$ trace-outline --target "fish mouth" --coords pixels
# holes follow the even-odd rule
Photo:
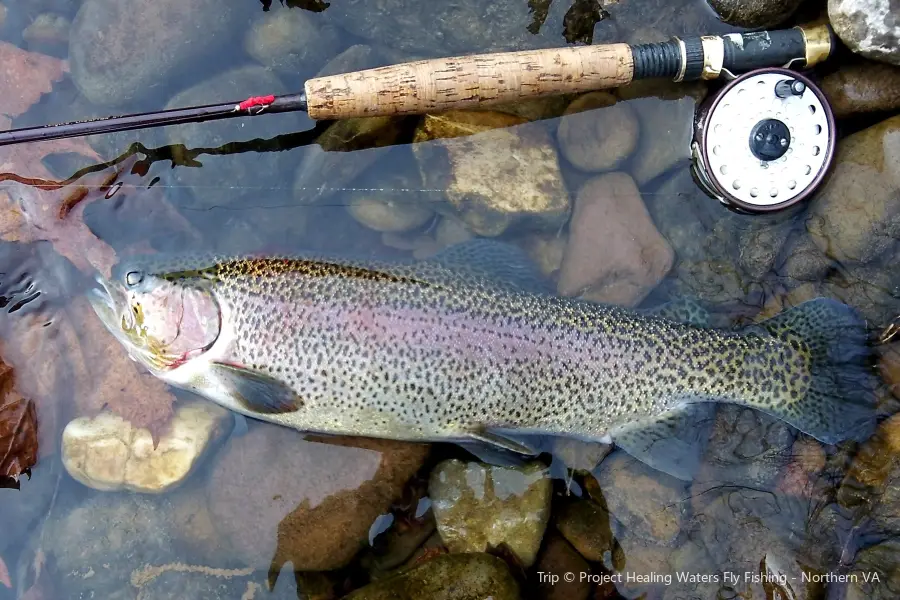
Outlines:
[[[96,274],[94,278],[94,284],[87,292],[87,298],[95,313],[108,331],[124,346],[131,359],[144,365],[152,371],[159,371],[159,360],[150,350],[137,343],[122,327],[122,317],[121,309],[128,304],[124,293],[120,291],[100,274]]]

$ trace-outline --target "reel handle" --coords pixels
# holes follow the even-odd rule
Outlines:
[[[782,30],[672,39],[666,42],[631,46],[623,43],[472,55],[416,61],[311,79],[304,84],[308,115],[315,120],[373,116],[391,116],[474,108],[552,95],[577,93],[620,87],[636,79],[667,77],[677,82],[701,79],[716,79],[722,74],[734,78],[734,71],[744,71],[767,66],[791,66],[798,61],[808,68],[828,58],[835,48],[834,33],[827,24],[810,27],[798,27]]]

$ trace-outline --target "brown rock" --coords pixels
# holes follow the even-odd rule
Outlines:
[[[674,252],[668,242],[657,230],[644,204],[634,180],[626,173],[612,173],[597,177],[587,182],[579,192],[570,226],[570,236],[563,261],[558,288],[560,294],[568,296],[582,295],[592,300],[627,306],[636,306],[666,276],[674,262]]]
[[[613,549],[613,535],[607,510],[594,502],[586,500],[567,500],[555,509],[554,519],[556,528],[569,543],[587,560],[593,562],[600,562],[604,560],[604,555]]]
[[[570,104],[560,121],[557,136],[561,152],[572,165],[583,171],[596,172],[611,170],[617,167],[632,154],[637,144],[640,129],[637,117],[632,108],[625,104],[617,102],[612,94],[605,92],[593,92],[579,97]]]
[[[637,537],[655,544],[664,545],[672,543],[681,530],[687,494],[684,483],[651,468],[622,452],[617,452],[602,462],[596,474],[598,484],[610,513],[623,527],[624,535],[620,537]]]
[[[900,116],[896,116],[841,140],[838,145],[834,168],[826,184],[821,188],[809,206],[807,228],[815,243],[828,257],[843,261],[867,262],[894,248],[896,241],[900,236]]]
[[[554,233],[540,234],[531,236],[524,241],[523,246],[540,271],[547,276],[554,276],[560,269],[565,251],[566,243],[565,237]]]
[[[900,67],[872,62],[863,62],[858,64],[847,66],[823,79],[822,89],[829,101],[836,117],[840,118],[859,113],[893,110],[900,107]]]
[[[537,572],[558,576],[557,583],[552,583],[546,576],[540,579],[537,586],[537,596],[542,600],[586,600],[591,589],[591,582],[581,580],[580,573],[590,573],[590,566],[565,539],[556,533],[548,536],[535,567]],[[569,582],[563,579],[567,572],[576,575],[576,580]]]
[[[345,566],[365,543],[371,523],[400,495],[405,482],[420,468],[429,446],[372,439],[330,438],[326,442],[306,441],[297,432],[284,427],[260,423],[254,425],[245,436],[233,439],[216,464],[209,485],[210,509],[221,532],[228,537],[236,555],[250,566],[268,567],[270,559],[279,568],[289,560],[296,570],[329,570]]]
[[[895,397],[900,398],[900,343],[896,342],[884,347],[883,351],[881,349],[878,367],[882,378],[885,384],[888,385],[892,393]]]

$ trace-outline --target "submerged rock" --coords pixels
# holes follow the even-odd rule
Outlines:
[[[633,178],[624,173],[617,172],[599,176],[587,182],[579,192],[569,228],[570,234],[560,273],[558,290],[561,295],[585,297],[596,301],[632,307],[641,302],[671,269],[675,258],[672,248],[655,227]]]
[[[552,277],[556,275],[561,267],[567,242],[564,235],[553,233],[537,234],[527,237],[522,244],[524,248],[537,267],[545,276]]]
[[[53,521],[50,526],[48,550],[61,577],[60,590],[65,590],[64,598],[100,597],[104,598],[129,597],[121,591],[127,588],[132,572],[149,564],[160,565],[179,561],[181,557],[175,551],[175,540],[169,522],[171,507],[168,498],[137,495],[99,494]]]
[[[896,241],[900,236],[900,133],[900,115],[842,139],[838,145],[833,170],[829,178],[810,203],[807,227],[815,243],[827,256],[842,261],[867,262],[897,247]]]
[[[403,232],[421,227],[434,218],[435,214],[431,207],[433,203],[430,192],[422,192],[422,181],[414,166],[409,172],[405,169],[399,172],[363,178],[357,191],[353,192],[347,208],[349,212],[357,221],[371,229],[382,232]]]
[[[377,161],[397,150],[391,147],[400,135],[403,119],[392,117],[362,117],[335,121],[316,139],[316,143],[307,147],[296,170],[293,187],[295,199],[302,204],[312,204],[331,196],[338,190],[346,186],[363,173]],[[316,77],[371,68],[383,64],[384,60],[373,48],[356,44],[330,61],[317,73]]]
[[[710,5],[724,22],[733,25],[749,28],[770,28],[781,23],[791,17],[801,4],[803,0],[708,0]]]
[[[735,214],[702,192],[692,178],[689,169],[681,169],[659,186],[656,191],[645,195],[648,210],[661,233],[673,245],[677,258],[673,273],[674,294],[691,296],[700,300],[716,304],[745,303],[762,281],[778,267],[783,247],[794,227],[796,215],[803,207],[785,210],[773,215],[745,215]]]
[[[549,228],[560,227],[569,215],[569,197],[562,178],[557,155],[549,135],[540,123],[529,124],[519,117],[493,111],[449,111],[439,114],[425,116],[415,135],[413,148],[426,188],[443,190],[453,213],[457,214],[474,233],[485,236],[498,236],[512,226]]]
[[[438,530],[445,545],[452,552],[483,552],[505,543],[517,556],[526,568],[534,563],[549,518],[551,484],[546,467],[538,462],[520,469],[501,467],[449,459],[438,465],[431,474],[429,485],[429,495],[432,500]]]
[[[438,556],[390,577],[364,587],[344,596],[344,600],[472,600],[476,599],[519,600],[519,587],[503,560],[488,554],[470,553],[466,554],[450,554]]]
[[[421,465],[428,451],[428,445],[349,438],[329,438],[326,443],[307,441],[297,432],[282,426],[255,423],[246,435],[233,439],[217,461],[209,483],[210,508],[218,528],[230,541],[233,554],[248,566],[267,568],[272,560],[278,567],[291,561],[296,571],[336,570],[348,563],[367,541],[370,526],[400,494],[405,483]]]
[[[757,410],[738,406],[718,405],[712,432],[697,481],[725,483],[731,485],[744,485],[761,488],[773,485],[778,473],[789,464],[791,457],[791,447],[796,437],[795,431],[782,421]]]
[[[553,520],[556,528],[569,543],[587,560],[593,562],[610,562],[606,559],[613,550],[614,540],[608,511],[602,506],[590,500],[572,499],[565,499],[558,507],[554,506]]]
[[[424,51],[433,56],[447,56],[462,53],[533,47],[537,41],[528,28],[533,18],[528,5],[514,0],[498,0],[488,3],[466,0],[449,4],[439,3],[419,3],[406,0],[384,0],[374,3],[363,0],[349,0],[333,4],[327,11],[337,24],[351,33],[375,43],[409,52]]]
[[[313,74],[340,49],[340,37],[336,28],[326,20],[324,13],[313,13],[296,8],[283,8],[266,11],[249,29],[245,37],[244,45],[248,54],[266,67],[293,78],[301,79]]]
[[[686,509],[687,488],[686,484],[650,468],[622,452],[618,452],[603,461],[596,472],[597,483],[609,512],[622,527],[624,533],[616,538],[636,537],[661,545],[672,544],[682,529],[684,513]]]
[[[71,28],[69,54],[73,81],[83,96],[95,104],[105,106],[161,103],[163,96],[181,82],[191,68],[202,64],[214,54],[232,42],[231,34],[247,14],[246,9],[212,0],[203,0],[187,3],[176,0],[160,0],[150,3],[139,0],[86,0],[81,6]],[[215,102],[221,102],[223,95],[215,95]],[[236,97],[246,96],[246,87]]]
[[[848,586],[845,600],[891,600],[900,597],[900,540],[893,538],[865,548],[858,553],[853,564],[846,575],[854,578]]]
[[[828,0],[828,17],[838,37],[852,50],[869,59],[900,65],[900,14],[894,0]]]
[[[634,110],[626,103],[618,103],[612,94],[605,92],[592,92],[576,98],[568,107],[559,122],[557,137],[561,152],[571,164],[582,171],[599,172],[615,169],[623,163],[632,153],[637,145],[640,132],[640,126]]]
[[[764,489],[740,486],[710,486],[706,484],[695,484],[692,492],[693,516],[687,527],[690,542],[699,545],[712,560],[713,568],[705,572],[721,574],[716,584],[720,593],[703,597],[719,597],[725,592],[747,598],[783,597],[809,600],[822,597],[823,585],[804,582],[802,572],[821,572],[834,566],[836,560],[833,528],[823,530],[814,524],[816,507],[811,505],[808,499],[796,499]],[[806,544],[815,546],[812,551],[807,551]],[[732,574],[732,578],[725,580],[725,572]],[[773,595],[767,596],[766,589],[771,589]],[[769,574],[769,581],[759,576]]]
[[[586,600],[591,591],[592,585],[589,581],[581,577],[582,572],[587,574],[591,572],[590,566],[566,540],[556,532],[548,534],[535,567],[535,571],[557,576],[555,583],[547,576],[542,577],[538,580],[537,589],[538,598],[542,600]],[[575,574],[576,578],[570,582],[565,577],[567,573]]]
[[[156,447],[149,430],[136,428],[122,418],[106,411],[92,418],[82,417],[71,421],[65,428],[62,435],[62,461],[69,475],[88,487],[105,491],[123,490],[146,493],[163,493],[182,483],[206,455],[208,450],[232,425],[229,411],[212,403],[200,401],[177,405],[174,415]]]
[[[68,45],[71,23],[67,18],[61,15],[50,13],[43,13],[35,17],[32,22],[22,33],[23,40],[27,42],[28,50],[45,52],[56,50],[60,45],[64,48]]]
[[[637,114],[642,134],[629,169],[639,186],[643,186],[654,178],[679,165],[689,165],[691,158],[691,142],[694,134],[693,127],[696,110],[707,94],[706,84],[700,83],[682,84],[649,80],[644,80],[632,83],[617,90],[617,95]]]
[[[297,583],[291,573],[283,573],[277,581],[273,590],[268,589],[267,576],[266,572],[243,568],[223,568],[211,566],[188,564],[181,561],[157,565],[146,565],[133,571],[130,577],[131,586],[134,592],[134,597],[140,600],[167,600],[175,598],[191,598],[201,600],[260,600],[264,598],[268,600],[293,600],[299,597],[309,597],[298,595]]]
[[[834,73],[825,77],[822,82],[822,88],[836,117],[841,118],[856,114],[880,111],[887,111],[900,108],[900,67],[870,62],[845,66]]]
[[[838,501],[843,506],[856,509],[858,520],[871,520],[878,532],[894,535],[900,535],[900,458],[900,416],[894,415],[881,424],[872,438],[859,451],[838,492]]]
[[[194,189],[199,206],[232,206],[249,196],[253,206],[258,206],[260,193],[270,187],[286,167],[289,157],[272,151],[256,154],[241,153],[217,155],[204,154],[197,157],[192,164],[176,167],[175,175],[178,182]],[[217,148],[229,143],[274,138],[283,133],[297,130],[302,122],[298,114],[285,113],[270,115],[259,119],[235,120],[201,123],[190,123],[167,127],[162,130],[170,144],[183,144],[188,148]],[[216,75],[182,91],[170,99],[164,108],[169,109],[220,102],[225,98],[245,98],[248,90],[263,90],[272,94],[283,94],[291,91],[275,76],[263,67],[252,65],[239,67]],[[176,146],[176,161],[187,161]]]

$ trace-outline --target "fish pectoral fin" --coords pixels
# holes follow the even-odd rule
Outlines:
[[[209,368],[213,377],[218,380],[223,387],[228,390],[235,401],[249,411],[264,414],[280,414],[294,412],[300,409],[304,404],[301,398],[285,384],[267,375],[247,369],[221,363],[212,363]]]
[[[709,437],[710,430],[715,413],[715,404],[707,401],[697,401],[681,405],[655,417],[639,420],[611,430],[609,434],[613,443],[627,453],[655,470],[665,473],[683,481],[691,481],[697,472]]]
[[[541,454],[539,450],[510,434],[504,433],[495,430],[481,429],[480,430],[469,432],[467,437],[475,441],[483,443],[519,454],[528,455],[534,455]]]

